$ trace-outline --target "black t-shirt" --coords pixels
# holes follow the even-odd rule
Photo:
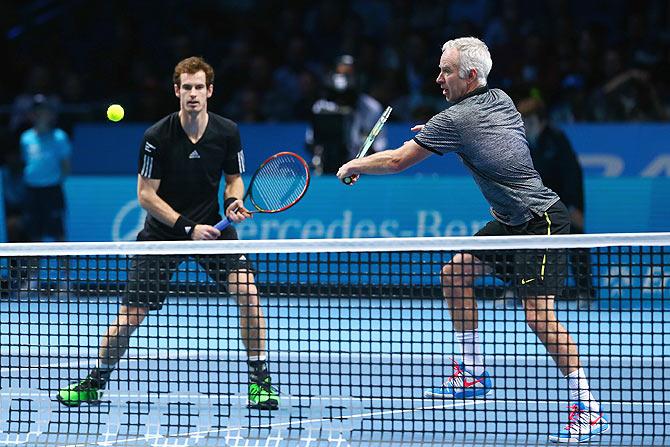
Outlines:
[[[530,146],[533,165],[540,175],[544,184],[557,193],[568,208],[575,208],[583,212],[584,208],[583,175],[577,156],[565,134],[559,129],[547,125],[536,142]]]
[[[232,121],[210,112],[207,126],[200,140],[196,144],[191,142],[181,125],[178,111],[160,120],[146,131],[139,151],[138,174],[149,179],[161,179],[157,194],[177,212],[197,223],[213,225],[220,220],[218,194],[221,179],[224,174],[231,175],[244,173],[244,158],[237,125]],[[184,235],[180,234],[148,214],[145,223],[144,232],[157,239],[185,239]]]

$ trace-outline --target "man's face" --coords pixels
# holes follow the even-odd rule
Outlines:
[[[457,101],[465,95],[468,91],[468,84],[467,79],[460,78],[458,73],[459,59],[459,53],[457,49],[449,48],[442,53],[439,65],[440,72],[436,80],[442,89],[443,94],[449,103]]]
[[[206,75],[202,70],[194,74],[182,73],[180,76],[181,85],[174,85],[175,94],[180,100],[180,109],[189,113],[197,113],[203,110],[206,110],[207,98],[211,97],[213,90],[213,86],[206,87]]]
[[[50,108],[46,107],[39,107],[34,110],[32,115],[34,127],[40,129],[46,129],[50,128],[54,124],[55,118],[55,114]]]

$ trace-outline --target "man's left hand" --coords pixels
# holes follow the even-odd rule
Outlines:
[[[203,224],[198,224],[194,226],[191,236],[191,240],[216,240],[221,234],[219,230],[212,226]]]

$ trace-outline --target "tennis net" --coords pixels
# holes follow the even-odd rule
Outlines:
[[[670,233],[567,236],[256,241],[0,244],[0,445],[310,445],[549,444],[549,437],[578,422],[566,370],[578,370],[565,338],[547,346],[539,340],[560,333],[551,323],[554,314],[574,339],[589,389],[580,381],[576,392],[591,392],[609,431],[592,439],[608,445],[662,445],[670,442]],[[469,282],[478,304],[477,329],[482,354],[461,363],[464,346],[476,346],[455,336],[456,323],[467,334],[475,317],[462,297]],[[104,372],[105,387],[71,388],[93,372]],[[444,396],[445,391],[480,393],[479,398]],[[446,387],[441,385],[461,370],[461,380]],[[486,370],[489,382],[476,371]]]

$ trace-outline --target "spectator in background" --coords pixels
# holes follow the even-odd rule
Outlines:
[[[594,93],[595,116],[598,121],[659,121],[668,119],[655,88],[649,73],[640,69],[630,69],[617,74]]]
[[[274,89],[272,65],[265,55],[254,55],[250,59],[245,81],[241,87],[237,89],[224,109],[227,116],[238,122],[250,123],[275,120],[277,116],[282,114],[283,110],[288,107],[282,97]]]
[[[69,171],[69,161],[71,153],[71,146],[68,136],[62,129],[55,127],[57,118],[56,105],[41,93],[33,97],[31,116],[33,126],[20,135],[20,151],[24,166],[23,177],[26,188],[25,195],[25,229],[31,242],[65,241],[64,217],[65,213],[65,202],[62,184]]]
[[[326,78],[326,96],[316,101],[312,107],[311,125],[306,132],[306,145],[314,155],[312,162],[317,173],[335,173],[341,164],[355,156],[384,109],[380,102],[370,95],[361,91],[356,81],[357,77],[355,61],[352,55],[343,55],[337,58],[334,69]],[[386,135],[383,129],[374,142],[371,153],[386,146]]]
[[[585,229],[584,216],[584,198],[583,173],[575,152],[563,131],[549,124],[545,105],[543,101],[533,96],[520,101],[517,107],[523,118],[524,124],[534,166],[540,175],[544,184],[558,194],[568,209],[572,234],[583,234]],[[589,249],[575,251],[570,258],[576,285],[575,289],[563,291],[563,298],[589,297],[593,298],[595,294],[592,282]]]
[[[291,118],[300,116],[300,112],[304,107],[303,103],[310,100],[309,107],[317,98],[311,96],[314,89],[309,84],[320,72],[318,65],[307,60],[306,42],[301,38],[297,37],[293,37],[288,41],[286,50],[284,63],[274,70],[273,79],[275,94],[281,97],[281,103],[285,105],[285,111],[278,117],[287,120]],[[303,114],[301,118],[305,119],[308,117]]]
[[[427,113],[420,112],[421,116],[428,119],[440,110],[443,105],[443,100],[435,95],[432,79],[434,71],[434,65],[429,56],[428,46],[423,35],[419,33],[413,33],[407,37],[404,43],[402,56],[403,64],[402,69],[398,71],[403,82],[403,91],[407,92],[393,101],[394,113],[396,117],[405,121],[413,121],[417,119],[416,112],[423,108],[428,108]],[[399,89],[395,88],[396,94]]]
[[[585,94],[585,81],[582,75],[578,74],[569,74],[562,79],[560,83],[560,92],[554,101],[550,101],[549,121],[557,123],[570,123],[593,120],[592,113],[593,108]]]
[[[47,67],[40,65],[35,65],[30,70],[27,76],[26,84],[23,92],[14,98],[9,125],[11,131],[19,135],[32,126],[32,114],[34,103],[34,98],[36,94],[46,95],[46,100],[56,109],[60,104],[60,98],[55,95],[48,95],[52,85],[51,81],[53,74]]]
[[[1,164],[2,188],[4,204],[6,231],[6,241],[1,242],[28,242],[25,232],[24,219],[24,210],[26,202],[25,193],[25,187],[22,176],[23,175],[21,157],[19,152],[18,135],[16,135],[7,128],[0,128],[0,147],[2,151],[1,160]]]

